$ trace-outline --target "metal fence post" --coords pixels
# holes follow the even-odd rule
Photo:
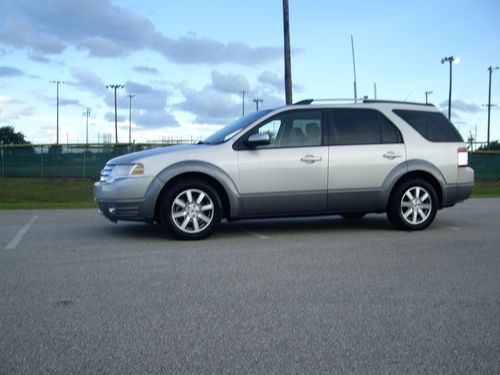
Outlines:
[[[42,179],[43,177],[43,145],[40,145],[40,173]]]
[[[2,177],[5,177],[4,162],[4,145],[2,140],[1,145],[1,163]]]
[[[86,159],[87,147],[87,143],[84,148],[83,163],[83,179],[87,178],[86,177]]]

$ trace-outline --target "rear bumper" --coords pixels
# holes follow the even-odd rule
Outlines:
[[[459,169],[458,182],[456,185],[451,185],[446,187],[443,198],[442,206],[445,207],[451,206],[457,203],[465,200],[469,198],[473,190],[474,184],[474,172],[472,168],[467,167]]]
[[[458,185],[446,189],[445,199],[443,202],[443,207],[447,207],[452,206],[457,203],[465,200],[469,198],[472,192],[474,184]]]

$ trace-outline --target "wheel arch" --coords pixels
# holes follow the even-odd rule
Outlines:
[[[444,189],[442,184],[435,175],[428,171],[422,170],[414,170],[408,172],[395,181],[388,196],[386,203],[387,206],[391,200],[394,193],[398,186],[403,183],[410,180],[415,179],[421,179],[429,183],[433,188],[435,190],[438,201],[438,207],[442,209],[443,199],[443,195]]]
[[[223,218],[228,218],[231,214],[231,205],[229,197],[224,187],[217,179],[210,175],[205,173],[199,172],[185,172],[176,175],[165,183],[162,188],[157,197],[155,205],[154,217],[158,222],[159,216],[159,210],[161,206],[162,200],[168,190],[174,185],[180,181],[184,180],[191,179],[202,181],[208,184],[214,188],[218,194],[221,201],[222,207],[222,214]]]
[[[227,218],[238,216],[241,206],[240,197],[236,186],[230,176],[225,172],[216,166],[202,161],[190,161],[188,160],[169,166],[155,176],[151,183],[145,195],[144,204],[144,210],[147,216],[153,220],[158,220],[158,208],[161,203],[161,200],[166,190],[180,179],[187,178],[198,178],[211,184],[219,194],[223,205],[223,217]]]
[[[438,168],[434,165],[424,160],[414,159],[397,165],[388,175],[385,180],[380,191],[378,206],[379,210],[386,210],[388,206],[396,188],[403,182],[413,178],[419,178],[429,182],[434,189],[438,199],[438,207],[442,209],[445,198],[446,191],[445,188],[446,184],[446,180]]]

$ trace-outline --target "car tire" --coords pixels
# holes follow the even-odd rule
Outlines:
[[[222,206],[220,198],[216,190],[211,187],[208,183],[198,180],[187,180],[178,182],[169,188],[163,198],[160,209],[160,221],[163,227],[178,239],[187,240],[197,240],[205,238],[211,235],[221,220],[222,214]]]
[[[399,229],[412,231],[425,229],[432,223],[436,215],[438,207],[438,201],[436,192],[433,186],[423,179],[409,179],[399,184],[395,189],[392,194],[388,204],[387,213],[388,218],[392,225]]]

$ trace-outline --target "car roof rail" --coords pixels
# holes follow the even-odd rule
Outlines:
[[[314,102],[342,102],[355,103],[358,101],[362,102],[363,100],[362,98],[358,99],[350,98],[322,98],[320,99],[305,99],[295,103],[292,105],[308,105],[313,103]]]
[[[414,102],[403,101],[391,100],[387,100],[369,99],[363,99],[363,103],[375,103],[404,104],[417,105],[426,106],[430,106],[434,107],[434,104],[430,103]]]
[[[356,103],[361,103],[374,104],[378,103],[399,104],[407,104],[414,105],[429,106],[434,107],[434,104],[430,103],[413,102],[393,100],[389,100],[369,99],[365,97],[357,99],[351,98],[341,98],[319,99],[305,99],[294,103],[293,105],[309,105],[315,102],[333,102]]]

